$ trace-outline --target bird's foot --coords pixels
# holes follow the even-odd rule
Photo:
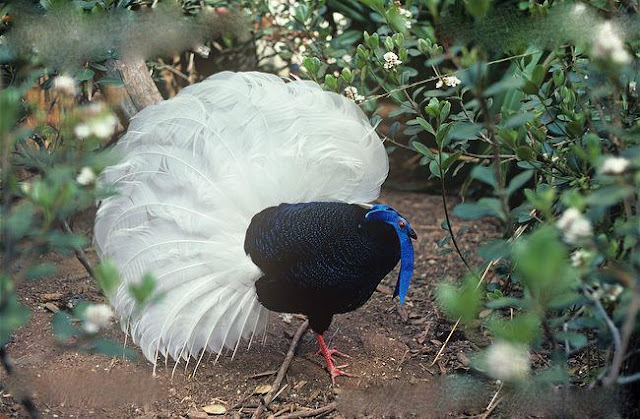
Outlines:
[[[319,348],[315,355],[322,355],[325,360],[327,369],[330,374],[331,378],[332,384],[335,384],[335,377],[342,376],[353,377],[357,377],[356,375],[348,373],[342,370],[344,368],[348,366],[347,364],[343,365],[335,366],[333,356],[338,356],[350,358],[350,356],[339,351],[335,349],[328,348],[321,333],[316,335],[319,346]]]
[[[333,360],[333,356],[345,357],[346,358],[351,358],[351,356],[347,354],[341,352],[336,349],[331,348],[327,348],[327,350],[326,350],[328,354],[332,359],[335,363],[335,360]],[[318,349],[315,354],[316,355],[320,355],[324,356],[323,350],[319,349]]]
[[[335,377],[341,376],[352,377],[357,377],[357,375],[345,372],[345,371],[341,370],[349,365],[348,364],[337,366],[335,366],[332,362],[327,364],[327,369],[330,374],[331,378],[332,384],[335,385]]]

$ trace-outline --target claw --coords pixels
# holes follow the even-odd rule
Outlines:
[[[335,385],[335,377],[339,376],[356,377],[356,375],[342,371],[342,368],[348,367],[348,364],[337,366],[334,365],[335,360],[333,359],[333,355],[343,357],[350,358],[350,356],[339,351],[335,349],[328,348],[321,333],[316,335],[319,346],[319,350],[316,352],[316,355],[322,355],[325,360],[327,369],[330,374],[332,383]]]

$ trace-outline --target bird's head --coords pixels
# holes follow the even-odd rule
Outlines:
[[[386,223],[394,227],[399,239],[401,256],[401,267],[399,277],[395,288],[394,297],[399,295],[400,304],[403,304],[413,275],[414,259],[414,255],[412,239],[417,239],[417,235],[405,218],[400,215],[397,211],[390,207],[385,205],[372,205],[365,217],[368,220],[378,220]]]

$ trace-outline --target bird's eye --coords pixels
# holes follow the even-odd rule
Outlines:
[[[404,229],[406,225],[406,224],[403,220],[399,220],[398,222],[398,226],[402,229]]]

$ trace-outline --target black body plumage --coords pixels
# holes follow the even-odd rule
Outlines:
[[[400,249],[398,237],[393,227],[381,221],[365,219],[366,209],[353,204],[315,202],[298,204],[283,204],[265,209],[254,216],[246,232],[244,250],[265,275],[256,282],[258,300],[268,309],[279,312],[300,313],[308,316],[311,328],[318,333],[323,333],[329,326],[334,314],[352,311],[364,304],[370,297],[381,280],[393,269],[400,259]]]

